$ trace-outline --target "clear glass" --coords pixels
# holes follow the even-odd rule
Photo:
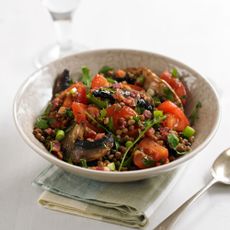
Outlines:
[[[72,23],[73,15],[80,3],[80,0],[42,0],[42,3],[48,10],[54,23],[56,34],[56,40],[57,38],[56,44],[51,45],[41,52],[35,61],[35,66],[39,67],[43,66],[57,59],[86,49],[84,46],[73,42],[72,37]]]

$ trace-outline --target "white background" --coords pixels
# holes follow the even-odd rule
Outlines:
[[[221,151],[230,145],[229,139],[230,127],[230,77],[229,73],[230,59],[230,2],[226,0],[192,0],[188,1],[178,0],[95,0],[83,0],[74,18],[74,40],[81,42],[90,48],[131,48],[157,52],[177,59],[190,66],[212,81],[218,90],[222,107],[222,120],[218,132],[207,148],[191,161],[183,176],[157,211],[152,217],[146,229],[151,229],[190,196],[208,182],[211,177],[209,171],[212,162]],[[48,163],[35,153],[23,142],[14,125],[12,114],[12,107],[14,95],[19,87],[29,74],[36,70],[33,64],[34,59],[41,49],[55,41],[55,32],[50,16],[42,6],[39,0],[9,0],[0,2],[0,96],[0,189],[0,229],[8,230],[75,229],[106,229],[115,230],[128,228],[75,216],[50,211],[37,205],[36,201],[41,192],[39,189],[31,186],[31,181]],[[230,187],[222,185],[216,185],[186,212],[178,223],[175,228],[179,230],[188,229],[230,229]]]

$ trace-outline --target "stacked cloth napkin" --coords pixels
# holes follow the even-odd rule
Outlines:
[[[126,183],[116,183],[100,182],[88,179],[71,174],[55,166],[50,166],[41,173],[32,183],[41,187],[45,190],[40,197],[38,201],[44,207],[54,210],[77,215],[127,226],[139,228],[144,226],[148,221],[148,219],[156,209],[175,183],[179,175],[178,170],[145,180]]]

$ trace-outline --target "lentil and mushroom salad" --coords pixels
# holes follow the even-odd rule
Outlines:
[[[51,99],[42,115],[38,117],[34,125],[33,134],[39,141],[43,143],[47,150],[58,158],[72,164],[97,170],[114,171],[122,171],[143,169],[166,164],[178,158],[191,150],[191,145],[194,139],[195,131],[184,112],[184,107],[186,104],[186,88],[182,82],[177,70],[165,71],[158,76],[149,69],[144,67],[120,69],[115,70],[111,67],[103,66],[95,76],[91,76],[90,71],[86,66],[81,68],[82,75],[80,81],[73,81],[67,68],[56,79],[53,88],[53,94]]]

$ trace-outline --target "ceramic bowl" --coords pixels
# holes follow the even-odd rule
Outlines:
[[[114,182],[123,182],[132,181],[149,178],[172,170],[193,158],[197,154],[202,152],[201,150],[210,142],[218,126],[220,118],[220,111],[218,97],[215,90],[207,80],[194,70],[182,63],[170,58],[157,54],[143,51],[120,49],[110,49],[106,50],[97,50],[80,53],[58,60],[34,72],[23,84],[16,95],[14,105],[14,116],[17,127],[21,135],[27,144],[36,152],[51,163],[71,173],[96,180]],[[33,135],[33,127],[36,117],[40,114],[47,104],[51,97],[53,84],[56,77],[65,68],[69,69],[72,74],[77,78],[79,75],[82,66],[88,66],[92,74],[95,74],[104,64],[116,68],[136,67],[143,66],[148,67],[158,74],[167,69],[171,69],[175,67],[183,77],[183,79],[190,93],[186,110],[187,116],[198,101],[202,102],[202,107],[199,113],[199,118],[195,124],[196,134],[195,142],[193,143],[191,152],[168,164],[152,168],[140,170],[123,172],[111,172],[91,170],[70,164],[58,159],[49,153],[45,148]]]

